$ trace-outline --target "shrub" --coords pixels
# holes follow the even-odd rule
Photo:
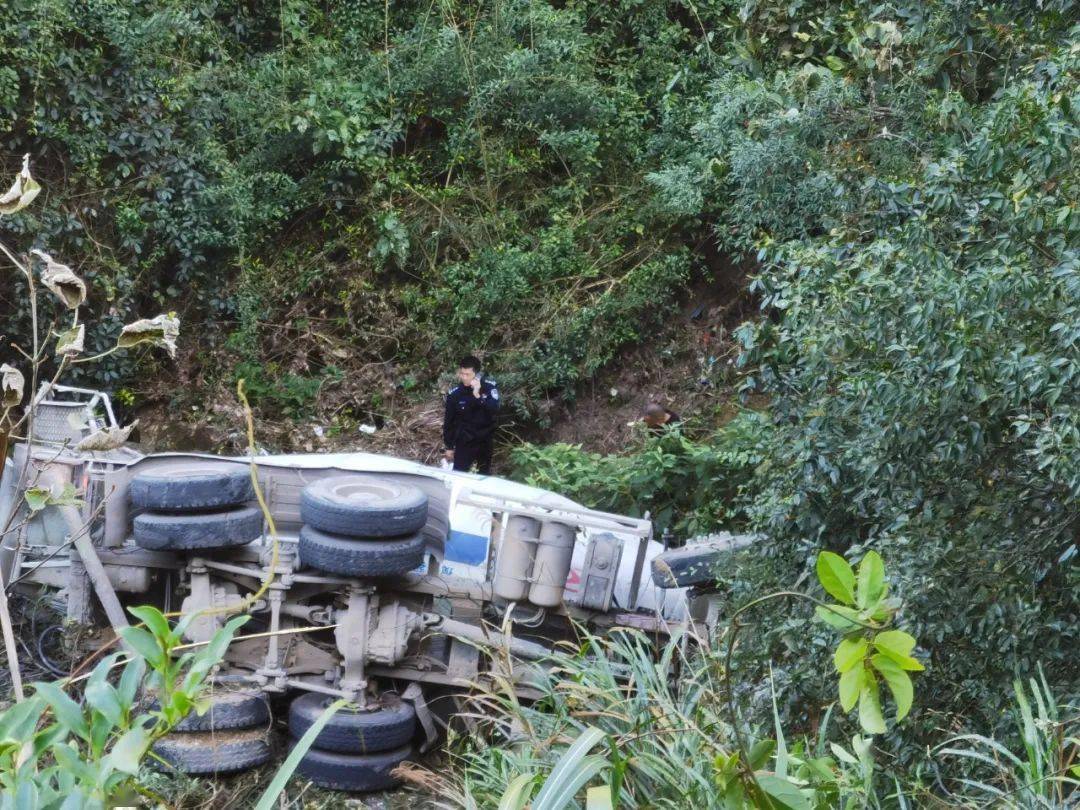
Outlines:
[[[746,410],[718,431],[697,439],[678,429],[669,429],[659,436],[645,439],[640,448],[625,455],[603,455],[585,451],[579,446],[562,444],[546,445],[524,444],[512,450],[513,475],[530,484],[566,495],[592,507],[639,517],[647,510],[659,531],[669,528],[685,537],[725,528],[738,529],[748,526],[747,487],[764,452],[761,446],[767,425],[764,415]]]

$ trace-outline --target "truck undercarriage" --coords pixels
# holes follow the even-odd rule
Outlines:
[[[556,494],[496,478],[445,471],[394,458],[360,453],[236,458],[176,453],[143,455],[127,445],[101,451],[77,448],[98,430],[115,427],[107,397],[100,393],[54,387],[38,393],[35,441],[17,445],[0,478],[0,572],[9,592],[52,592],[72,625],[108,624],[115,631],[129,624],[125,606],[150,603],[171,614],[191,616],[185,635],[191,644],[205,643],[228,618],[244,612],[252,617],[212,676],[223,696],[211,706],[220,721],[201,732],[220,730],[247,699],[296,693],[290,708],[290,730],[295,736],[334,698],[347,698],[353,706],[318,739],[306,772],[320,785],[352,790],[384,787],[391,767],[413,753],[413,739],[431,746],[439,732],[424,695],[450,687],[460,690],[494,674],[510,675],[528,697],[526,669],[499,673],[500,661],[542,662],[558,641],[573,638],[576,623],[602,630],[623,626],[665,635],[702,612],[674,582],[658,589],[643,573],[662,556],[649,521],[590,510]],[[158,752],[187,772],[224,772],[253,764],[251,750],[211,755],[175,744]],[[30,491],[75,494],[36,509]]]

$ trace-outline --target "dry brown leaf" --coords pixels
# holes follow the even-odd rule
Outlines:
[[[41,187],[31,176],[29,169],[29,153],[23,156],[23,166],[10,189],[0,197],[0,214],[10,215],[24,208],[32,202],[40,192]]]
[[[8,364],[2,364],[0,368],[0,392],[1,396],[0,403],[5,407],[15,407],[23,400],[25,381],[21,372]]]
[[[56,261],[48,254],[43,251],[35,249],[30,252],[38,257],[44,264],[40,274],[41,282],[60,299],[68,308],[73,310],[77,308],[86,300],[86,285],[74,272],[70,267]]]
[[[58,335],[55,353],[58,355],[73,357],[77,356],[84,351],[85,335],[85,326],[80,324]]]
[[[81,452],[96,451],[108,451],[122,446],[127,440],[131,432],[138,424],[138,420],[125,427],[105,428],[94,433],[81,440],[76,446],[76,450]]]
[[[121,348],[128,348],[143,343],[148,343],[166,349],[171,357],[175,359],[176,351],[176,341],[179,335],[180,321],[174,313],[159,315],[152,319],[144,319],[125,326],[117,340],[117,345]]]

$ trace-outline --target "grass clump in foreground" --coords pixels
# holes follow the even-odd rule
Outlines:
[[[892,627],[899,605],[889,598],[880,561],[867,554],[856,575],[840,557],[825,553],[817,569],[823,587],[843,604],[818,603],[817,617],[843,634],[832,656],[844,718],[833,703],[818,707],[816,728],[784,729],[777,706],[778,688],[767,669],[760,674],[731,670],[730,648],[736,643],[742,612],[772,598],[817,599],[795,592],[768,595],[733,613],[730,622],[710,640],[679,633],[658,648],[655,639],[635,630],[619,630],[604,639],[581,628],[578,646],[567,645],[552,656],[550,669],[517,671],[539,694],[534,701],[519,700],[507,678],[499,678],[472,698],[471,734],[451,741],[452,761],[448,776],[426,773],[423,779],[442,796],[444,807],[552,810],[584,804],[588,808],[804,808],[959,807],[1066,808],[1079,797],[1077,707],[1057,703],[1045,681],[1014,685],[1018,739],[996,740],[975,734],[952,736],[909,772],[900,772],[890,754],[913,698],[908,672],[923,668],[913,656],[915,639]],[[887,730],[878,689],[887,686],[898,722]]]

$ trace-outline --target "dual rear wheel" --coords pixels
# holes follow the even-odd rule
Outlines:
[[[391,773],[399,765],[414,755],[412,740],[416,731],[416,717],[414,708],[392,693],[384,693],[378,702],[363,709],[348,707],[338,710],[321,730],[299,764],[297,771],[322,788],[349,791],[366,791],[383,790],[396,786],[400,781]],[[289,707],[289,731],[295,745],[329,707],[334,699],[315,693],[308,693],[295,699]]]
[[[416,730],[415,709],[392,693],[384,693],[378,701],[363,708],[345,707],[330,717],[298,764],[297,772],[325,789],[358,792],[378,791],[395,787],[400,781],[392,771],[415,754],[412,743]],[[271,759],[270,714],[265,697],[256,693],[228,692],[212,695],[209,708],[203,715],[189,714],[151,749],[163,765],[189,775],[228,775],[263,765]],[[290,750],[328,709],[334,699],[317,693],[305,693],[292,701],[289,711]]]
[[[166,470],[139,473],[132,479],[129,494],[133,507],[143,511],[134,518],[133,531],[136,544],[143,548],[158,551],[202,551],[246,545],[261,536],[263,528],[263,516],[257,507],[246,505],[255,498],[249,470],[243,469],[221,471],[203,468],[171,468]]]
[[[320,570],[345,576],[374,577],[398,576],[418,568],[424,560],[426,542],[422,531],[428,519],[428,498],[419,488],[396,482],[336,475],[311,484],[301,494],[301,518],[304,524],[299,536],[299,556],[302,563]]]
[[[190,713],[153,745],[152,751],[164,765],[190,775],[221,775],[239,772],[264,764],[271,759],[270,732],[270,712],[265,695],[249,692],[219,692],[211,695],[208,708],[204,714]]]
[[[352,577],[395,577],[418,568],[424,562],[426,541],[422,531],[428,520],[428,497],[419,488],[391,481],[353,476],[332,476],[306,486],[301,495],[301,517],[303,524],[299,538],[299,556],[302,563],[325,572]],[[207,468],[172,468],[135,475],[129,489],[132,506],[141,511],[133,520],[135,544],[150,550],[199,552],[245,545],[262,536],[264,518],[258,508],[249,504],[255,497],[249,470],[219,470]]]

